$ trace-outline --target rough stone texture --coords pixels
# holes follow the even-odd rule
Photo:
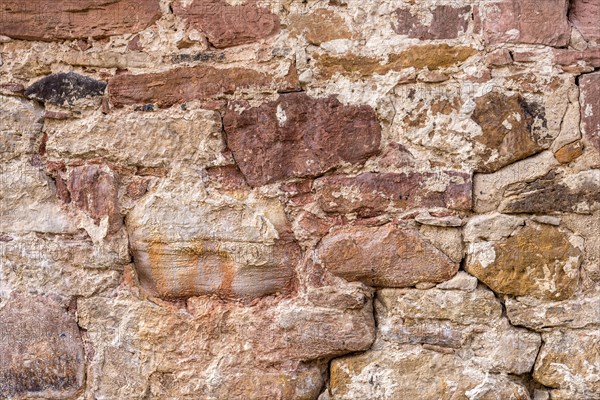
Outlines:
[[[292,290],[295,268],[300,258],[300,250],[292,236],[281,204],[275,200],[248,199],[242,200],[209,198],[198,185],[167,186],[163,185],[137,205],[128,216],[127,222],[135,265],[142,285],[153,293],[165,298],[183,298],[205,294],[216,294],[224,297],[251,298]]]
[[[25,95],[33,99],[53,104],[62,105],[68,104],[71,105],[77,100],[89,97],[102,96],[106,87],[106,83],[85,76],[70,72],[71,73],[60,73],[50,75],[34,83],[25,90]]]
[[[540,44],[559,47],[564,46],[569,42],[570,32],[567,16],[568,1],[564,0],[549,0],[541,2],[534,0],[504,0],[499,2],[486,3],[483,7],[483,27],[486,40],[489,44],[508,43],[521,43]]]
[[[17,39],[50,41],[68,39],[104,38],[110,36],[138,32],[153,24],[161,15],[159,0],[88,0],[73,2],[57,2],[50,0],[35,0],[27,2],[16,0],[7,0],[2,3],[0,10],[0,34]]]
[[[176,164],[203,165],[214,163],[225,148],[221,133],[221,122],[219,113],[196,108],[190,105],[186,110],[173,110],[169,113],[161,112],[132,112],[121,110],[105,115],[98,111],[74,121],[47,120],[44,129],[48,136],[46,151],[49,157],[55,160],[70,158],[93,159],[97,158],[133,167],[161,167],[166,168]]]
[[[598,348],[600,297],[600,153],[597,86],[600,63],[596,0],[369,0],[153,0],[3,1],[0,6],[0,337],[0,370],[0,399],[263,400],[409,399],[482,400],[588,400],[600,398]],[[69,344],[59,334],[68,330],[81,336]]]
[[[452,171],[442,171],[434,173],[411,173],[395,174],[391,173],[383,174],[367,173],[354,177],[332,175],[321,178],[315,181],[315,185],[319,204],[324,211],[335,213],[346,213],[355,212],[362,216],[371,216],[389,211],[404,210],[421,207],[445,207],[450,209],[466,211],[471,208],[472,184],[470,176],[464,173]]]
[[[599,346],[600,334],[599,329],[583,330],[557,330],[543,334],[543,345],[536,363],[533,375],[534,379],[546,386],[553,388],[551,394],[553,399],[588,399],[600,396],[599,376],[600,368],[600,351]]]
[[[414,15],[407,9],[401,9],[397,11],[398,19],[396,30],[399,34],[406,35],[411,38],[417,38],[422,40],[441,39],[450,39],[457,38],[459,34],[467,31],[468,24],[471,8],[468,6],[456,8],[448,5],[434,7],[430,24],[425,25]]]
[[[222,94],[232,94],[239,90],[259,89],[288,91],[297,89],[297,83],[290,74],[280,77],[276,77],[271,74],[245,68],[217,68],[210,66],[199,65],[201,66],[179,68],[166,72],[134,75],[130,74],[117,75],[110,80],[108,90],[111,100],[115,106],[154,103],[162,107],[168,107],[174,104],[183,103],[193,100],[204,100]]]
[[[90,365],[90,391],[97,397],[122,398],[143,398],[149,392],[153,398],[175,397],[186,399],[202,398],[313,399],[317,397],[323,383],[323,361],[348,352],[365,350],[373,342],[374,328],[370,295],[358,286],[348,286],[343,288],[326,288],[312,292],[313,300],[285,300],[276,305],[260,304],[250,307],[232,303],[216,303],[207,298],[189,299],[187,310],[178,309],[169,304],[154,304],[122,291],[106,296],[80,300],[78,306],[81,326],[87,330],[96,354]]]
[[[600,95],[598,91],[598,88],[600,84],[600,73],[594,73],[592,74],[586,74],[580,78],[581,98],[581,110],[582,130],[585,138],[600,152]]]
[[[525,399],[530,397],[525,387],[506,378],[502,373],[524,373],[532,369],[541,341],[540,335],[512,327],[502,317],[501,305],[490,291],[479,289],[475,292],[403,289],[397,290],[385,289],[378,292],[376,310],[380,332],[372,350],[362,354],[334,360],[331,367],[330,390],[333,399],[354,399],[358,398],[381,399],[422,398],[467,398],[490,399],[502,398]]]
[[[569,15],[569,19],[584,37],[587,41],[600,41],[600,27],[598,23],[600,16],[600,4],[592,0],[575,0],[570,2]]]
[[[357,164],[362,163],[379,150],[381,129],[372,109],[366,106],[344,106],[336,98],[316,99],[300,93],[281,95],[277,101],[267,103],[259,107],[244,109],[242,104],[231,105],[224,118],[224,126],[227,137],[227,143],[249,184],[253,186],[258,186],[289,178],[316,176],[344,163]]]
[[[482,134],[474,139],[485,146],[485,152],[482,156],[482,163],[477,172],[492,172],[502,167],[541,151],[549,146],[552,138],[545,137],[547,125],[544,107],[538,104],[529,102],[518,95],[509,97],[495,92],[491,92],[475,100],[476,107],[471,118],[482,128]]]
[[[1,137],[0,148],[0,160],[5,162],[17,157],[22,154],[33,154],[37,150],[35,146],[36,142],[40,138],[43,122],[43,109],[34,105],[33,103],[16,97],[0,96],[0,133]]]
[[[546,225],[527,225],[507,238],[499,241],[476,241],[469,244],[466,271],[475,276],[495,291],[499,293],[521,296],[532,296],[549,300],[562,300],[572,297],[576,290],[579,278],[579,271],[582,255],[582,239],[573,237],[557,228]]]
[[[600,209],[600,169],[593,169],[570,175],[564,175],[551,171],[544,176],[527,183],[520,183],[512,187],[504,193],[504,198],[499,207],[500,211],[510,213],[542,213],[563,212],[588,213]]]
[[[272,14],[268,8],[262,6],[259,1],[253,0],[238,4],[230,4],[224,0],[197,0],[189,1],[177,0],[173,6],[174,14],[185,19],[190,26],[196,28],[206,34],[208,40],[215,48],[224,48],[253,42],[277,33],[280,27],[279,19],[277,15]]]
[[[289,30],[291,35],[296,36],[303,35],[309,43],[317,45],[334,40],[341,39],[350,39],[352,35],[348,27],[343,19],[332,11],[327,9],[318,9],[313,12],[306,14],[297,14],[289,16],[290,24]]]
[[[437,283],[451,278],[458,269],[458,265],[450,260],[445,254],[430,243],[420,234],[413,230],[399,227],[390,224],[380,227],[347,227],[336,230],[322,240],[317,250],[317,255],[321,263],[328,271],[349,281],[361,281],[368,285],[378,287],[404,287],[413,286],[421,282],[428,282]]]
[[[83,346],[78,326],[73,316],[68,314],[56,303],[42,298],[19,295],[12,298],[0,312],[0,395],[4,398],[39,398],[62,399],[72,396],[83,386],[85,366]]]

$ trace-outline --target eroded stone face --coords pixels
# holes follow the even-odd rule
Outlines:
[[[0,138],[0,161],[5,162],[15,158],[22,154],[31,154],[36,152],[36,143],[40,136],[43,124],[43,109],[26,100],[15,97],[0,96]]]
[[[577,288],[579,280],[579,270],[582,254],[582,240],[555,227],[547,225],[528,225],[514,233],[508,238],[497,241],[476,241],[469,244],[466,271],[475,276],[496,292],[519,296],[532,296],[549,300],[563,300],[573,296]]]
[[[108,92],[112,103],[116,106],[153,103],[165,107],[193,100],[204,100],[220,94],[232,94],[238,90],[260,89],[265,90],[284,91],[297,90],[298,84],[297,79],[292,72],[282,78],[251,69],[243,68],[217,68],[210,66],[200,66],[176,68],[167,72],[140,74],[136,75],[128,74],[123,74],[113,77],[109,82]]]
[[[134,208],[127,218],[127,223],[134,260],[141,284],[148,290],[164,298],[183,298],[207,294],[216,294],[224,297],[243,298],[254,298],[276,293],[291,291],[295,274],[294,270],[300,258],[300,249],[292,235],[281,205],[277,200],[247,198],[238,200],[226,197],[218,198],[206,198],[200,186],[170,186],[166,185],[147,197]]]
[[[483,13],[483,26],[485,39],[489,44],[506,43],[520,43],[541,44],[559,47],[564,46],[569,42],[570,32],[567,16],[568,2],[564,0],[549,0],[541,2],[534,0],[504,0],[499,2],[487,3],[482,7]]]
[[[35,0],[27,2],[16,0],[7,0],[2,3],[0,10],[0,34],[17,39],[53,41],[67,39],[85,39],[89,37],[100,38],[128,33],[133,33],[143,30],[160,18],[161,12],[158,0],[88,0],[73,2],[58,2],[50,0]]]
[[[332,11],[327,9],[317,9],[314,12],[290,15],[289,19],[290,21],[290,35],[295,36],[303,35],[309,43],[316,45],[333,40],[340,39],[351,39],[351,33],[343,18],[336,14]]]
[[[552,398],[563,400],[577,398],[592,398],[600,396],[600,387],[598,383],[598,375],[600,371],[600,351],[599,347],[600,333],[598,329],[583,329],[581,330],[558,330],[543,334],[544,344],[540,351],[533,374],[534,379],[546,386],[553,388],[551,392]]]
[[[52,301],[37,297],[30,297],[16,294],[0,312],[0,397],[5,398],[39,397],[57,399],[67,398],[75,394],[83,385],[85,365],[83,347],[78,327],[74,317]]]
[[[397,11],[398,19],[398,23],[395,29],[397,33],[413,38],[417,38],[422,40],[441,39],[451,39],[456,38],[467,30],[471,7],[469,6],[455,8],[449,5],[442,5],[434,8],[432,12],[431,22],[427,25],[422,23],[417,16],[412,14],[408,9],[401,9]]]
[[[569,15],[569,19],[587,40],[592,41],[600,41],[600,26],[598,22],[600,19],[600,4],[592,0],[575,0],[570,2]]]
[[[321,263],[328,271],[349,281],[361,281],[368,285],[378,287],[404,287],[413,286],[420,282],[431,282],[435,283],[450,279],[458,271],[458,264],[454,262],[445,254],[434,246],[415,230],[410,228],[397,227],[391,224],[379,227],[344,227],[334,231],[323,239],[317,249],[317,255]]]
[[[529,102],[519,95],[508,96],[493,91],[475,100],[476,107],[471,118],[482,128],[482,134],[474,139],[486,147],[479,167],[478,172],[492,172],[506,165],[527,157],[550,146],[552,138],[547,136],[547,124],[544,107],[536,103]]]
[[[346,213],[356,212],[358,215],[367,217],[390,211],[407,210],[412,208],[441,207],[463,211],[470,210],[472,201],[472,182],[469,174],[456,171],[441,171],[443,172],[373,173],[366,173],[353,177],[342,175],[332,175],[317,179],[314,184],[320,206],[325,212]]]
[[[227,138],[227,144],[246,179],[251,186],[259,186],[290,178],[316,176],[343,164],[360,164],[379,151],[381,128],[373,110],[367,106],[345,106],[333,97],[322,99],[314,99],[302,93],[282,94],[277,101],[269,102],[257,107],[246,108],[241,104],[231,104],[224,118],[224,125]]]
[[[278,32],[280,28],[279,16],[275,15],[267,8],[257,0],[252,0],[237,4],[231,4],[224,0],[194,0],[190,2],[178,0],[173,5],[174,14],[186,20],[189,26],[198,29],[206,34],[209,42],[216,48],[224,48],[253,42],[272,35]]]

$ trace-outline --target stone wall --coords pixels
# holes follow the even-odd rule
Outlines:
[[[591,400],[600,398],[600,8],[599,0],[47,0],[1,0],[0,5],[0,399],[258,399]]]

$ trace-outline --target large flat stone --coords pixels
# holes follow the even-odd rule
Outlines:
[[[462,211],[470,210],[472,206],[472,183],[470,174],[457,171],[442,171],[436,172],[378,173],[366,173],[353,177],[342,175],[330,175],[316,180],[314,184],[319,204],[325,212],[346,213],[356,212],[361,216],[371,216],[387,212],[402,211],[414,208],[429,208],[442,207]]]
[[[294,270],[300,257],[300,248],[293,238],[281,204],[276,200],[265,200],[248,198],[236,200],[225,197],[208,198],[201,187],[188,183],[164,184],[137,204],[128,216],[127,225],[136,269],[143,287],[160,297],[169,298],[184,298],[206,294],[214,294],[227,298],[255,298],[274,293],[291,291],[295,274]]]
[[[593,0],[570,0],[569,17],[570,21],[588,41],[600,41],[600,3]]]
[[[52,301],[37,297],[28,297],[20,295],[12,298],[4,308],[0,310],[0,398],[39,398],[64,399],[74,395],[84,384],[85,363],[83,345],[78,327],[74,317]]]
[[[109,36],[134,33],[144,29],[153,24],[161,15],[159,0],[97,0],[69,1],[33,0],[25,2],[18,0],[4,0],[0,7],[0,34],[17,39],[55,41],[69,39],[105,38]]]
[[[431,15],[431,22],[427,24],[422,23],[417,15],[413,15],[409,9],[400,9],[396,11],[398,18],[398,22],[395,28],[396,32],[402,35],[406,35],[411,38],[417,38],[422,40],[443,39],[453,39],[458,37],[460,33],[465,33],[467,29],[471,10],[471,6],[457,7],[453,7],[449,5],[441,5],[433,8]]]
[[[583,133],[585,138],[600,152],[600,93],[598,89],[600,86],[600,73],[594,73],[581,76],[579,82],[581,92],[580,96],[582,128]]]
[[[278,32],[280,28],[279,18],[266,7],[261,6],[260,2],[252,1],[231,4],[224,0],[199,0],[187,1],[179,0],[174,2],[173,7],[174,14],[183,18],[189,26],[198,29],[206,34],[209,42],[216,48],[224,48],[253,42],[272,35]]]
[[[381,128],[372,107],[343,105],[334,97],[319,99],[310,97],[303,93],[280,94],[278,100],[266,103],[257,107],[245,108],[240,104],[231,104],[224,118],[224,124],[228,146],[231,150],[241,171],[251,186],[258,186],[290,178],[317,176],[329,170],[344,164],[360,164],[379,151]]]
[[[433,245],[415,229],[398,227],[393,224],[378,227],[350,226],[337,229],[322,239],[317,250],[317,255],[321,263],[328,271],[349,281],[360,281],[368,285],[378,287],[409,287],[421,282],[428,282],[437,283],[449,279],[456,274],[459,266],[440,250]]]
[[[482,8],[484,14],[483,19],[484,37],[489,44],[514,43],[540,44],[559,47],[566,46],[570,37],[570,28],[567,18],[568,4],[567,0],[546,0],[542,2],[535,0],[504,0],[497,2],[486,3]]]

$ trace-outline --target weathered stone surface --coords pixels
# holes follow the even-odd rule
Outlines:
[[[29,232],[54,233],[75,233],[77,229],[76,222],[61,206],[60,202],[57,198],[51,182],[44,172],[32,166],[29,160],[16,159],[0,164],[0,183],[2,191],[0,198],[0,232],[11,232],[27,234]]]
[[[472,292],[459,291],[402,289],[384,289],[378,292],[375,307],[378,324],[378,337],[372,349],[362,354],[338,359],[332,361],[330,391],[333,399],[403,399],[407,396],[417,398],[461,398],[494,399],[498,398],[530,399],[525,387],[509,381],[500,373],[526,373],[532,370],[541,341],[540,335],[512,327],[502,316],[502,306],[490,290],[478,289]]]
[[[481,155],[482,161],[478,168],[478,172],[493,172],[504,166],[534,154],[550,146],[552,138],[547,136],[547,124],[544,107],[538,104],[529,102],[519,95],[510,97],[496,92],[491,92],[475,100],[476,107],[471,118],[482,128],[482,134],[474,139],[485,146],[485,152]]]
[[[570,2],[569,17],[570,22],[576,27],[586,40],[600,42],[600,24],[597,23],[600,21],[600,4],[593,0],[575,0]]]
[[[25,95],[33,99],[58,105],[72,105],[78,100],[93,97],[101,96],[104,92],[106,87],[106,83],[72,72],[67,73],[59,73],[49,75],[29,86],[25,91]]]
[[[450,290],[462,290],[470,292],[474,291],[477,287],[478,283],[478,279],[470,275],[463,271],[459,271],[453,278],[449,280],[436,285],[437,289]]]
[[[174,104],[182,103],[193,100],[206,100],[218,95],[227,94],[232,94],[239,90],[250,90],[254,88],[260,90],[288,91],[297,90],[298,86],[297,77],[290,71],[284,78],[246,68],[217,68],[209,66],[199,65],[200,66],[176,68],[167,72],[132,75],[133,74],[121,74],[114,77],[109,81],[108,91],[112,103],[117,107],[126,105],[155,103],[162,107],[168,107]]]
[[[471,10],[470,6],[460,7],[456,8],[449,5],[441,5],[436,7],[432,11],[431,22],[427,25],[422,23],[417,16],[412,14],[409,9],[400,9],[396,11],[398,18],[398,22],[395,28],[396,32],[402,35],[406,35],[411,38],[417,38],[422,40],[439,39],[450,39],[457,38],[460,33],[466,33]]]
[[[401,211],[413,208],[423,208],[444,207],[457,210],[466,211],[472,207],[472,183],[470,174],[456,171],[441,171],[437,172],[379,173],[366,173],[353,177],[342,175],[332,175],[317,179],[314,184],[320,206],[325,212],[346,213],[355,212],[359,215],[368,217],[386,212]]]
[[[583,330],[556,330],[542,335],[544,343],[541,349],[533,374],[534,379],[546,386],[553,388],[551,392],[552,399],[564,400],[571,399],[579,400],[596,398],[600,396],[600,331],[596,329]]]
[[[580,103],[581,101],[581,112],[582,130],[585,138],[600,152],[600,94],[598,90],[600,86],[600,73],[594,73],[581,76],[579,81],[581,94]]]
[[[205,294],[216,294],[224,297],[252,298],[291,290],[294,277],[294,269],[300,258],[300,249],[293,238],[281,205],[277,200],[247,199],[236,200],[226,197],[220,198],[213,196],[209,198],[203,188],[196,183],[176,185],[165,183],[153,193],[146,196],[128,215],[127,224],[135,264],[142,286],[156,295],[166,298],[183,298]]]
[[[426,68],[433,70],[450,67],[462,63],[477,52],[474,48],[466,46],[450,46],[446,44],[430,44],[410,47],[402,52],[390,55],[387,63],[382,64],[382,60],[377,58],[352,54],[339,56],[333,56],[326,54],[318,54],[314,56],[316,60],[320,75],[324,78],[329,78],[338,73],[345,75],[364,77],[375,74],[384,75],[390,72],[412,67],[418,69]]]
[[[279,31],[280,25],[278,16],[273,14],[264,4],[256,0],[232,4],[224,0],[194,0],[190,1],[178,0],[172,5],[174,14],[186,20],[189,26],[198,29],[206,34],[209,42],[216,48],[224,48],[254,42],[260,39],[273,35]]]
[[[284,300],[278,304],[263,303],[251,307],[204,298],[188,299],[188,310],[178,309],[168,304],[156,304],[139,299],[124,291],[77,301],[80,325],[87,330],[96,354],[89,368],[91,393],[100,398],[144,398],[148,390],[156,398],[207,399],[239,398],[274,399],[315,399],[323,386],[323,366],[330,358],[350,352],[368,349],[374,338],[374,325],[370,295],[362,288],[352,285],[344,287],[317,289],[314,295],[322,301],[313,303],[299,298]]]
[[[16,294],[0,312],[0,397],[5,398],[39,398],[63,399],[73,395],[83,386],[85,365],[83,346],[77,324],[74,317],[68,314],[58,305],[51,301],[38,297],[28,297]]]
[[[317,255],[321,263],[328,271],[349,281],[361,281],[368,285],[378,287],[404,287],[413,286],[421,282],[437,283],[451,278],[458,271],[458,264],[452,261],[441,251],[434,246],[415,230],[388,224],[380,227],[344,227],[334,231],[322,239],[317,250]]]
[[[509,294],[519,296],[531,296],[548,300],[563,300],[572,297],[577,289],[579,278],[579,268],[582,260],[583,240],[550,225],[529,224],[504,240],[494,241],[476,241],[469,244],[466,271],[475,276],[497,293]]]
[[[331,392],[333,400],[352,400],[360,398],[378,400],[400,400],[410,398],[418,399],[461,398],[475,398],[483,400],[508,399],[529,399],[527,389],[520,384],[512,381],[502,375],[487,374],[477,370],[467,370],[458,357],[434,351],[406,346],[405,353],[390,354],[390,350],[372,351],[360,355],[341,358],[333,361],[331,367]]]
[[[224,125],[227,138],[227,144],[246,179],[251,186],[259,186],[289,178],[317,176],[345,163],[360,164],[379,151],[381,128],[373,110],[367,106],[344,106],[334,97],[322,99],[312,98],[303,93],[281,94],[278,100],[266,103],[260,106],[240,110],[241,104],[231,104],[224,118]]]
[[[66,183],[68,194],[68,201],[85,212],[93,219],[96,224],[100,224],[102,219],[106,218],[109,233],[115,233],[120,229],[123,223],[119,208],[117,196],[118,188],[118,178],[114,172],[106,166],[95,164],[90,164],[73,168]]]
[[[460,325],[472,325],[483,324],[500,318],[502,314],[502,306],[491,291],[480,289],[471,292],[463,291],[448,291],[437,289],[422,290],[412,289],[382,289],[377,292],[377,300],[389,315],[399,319],[413,319],[422,320],[427,319],[448,321]]]
[[[336,14],[332,11],[327,9],[318,9],[313,12],[305,14],[294,14],[289,16],[290,24],[288,28],[291,36],[296,37],[303,34],[309,43],[316,45],[333,40],[340,39],[350,39],[352,35],[343,18]]]
[[[55,160],[74,159],[89,159],[98,158],[115,163],[136,167],[169,167],[180,164],[195,165],[207,165],[216,162],[225,147],[221,132],[221,119],[217,112],[198,109],[190,105],[185,111],[179,108],[170,111],[144,112],[133,113],[128,110],[116,110],[105,116],[99,111],[91,113],[80,119],[63,121],[56,120],[46,121],[44,130],[48,135],[46,150],[48,157]]]
[[[558,166],[559,163],[550,151],[544,151],[539,154],[509,165],[493,173],[487,174],[475,174],[473,179],[474,183],[474,208],[477,213],[488,212],[496,210],[503,198],[508,188],[517,183],[522,182],[533,181],[544,176],[554,167]]]
[[[540,330],[548,330],[556,327],[576,329],[600,325],[600,293],[596,291],[585,296],[563,301],[555,302],[548,302],[529,297],[507,298],[505,305],[509,319],[513,325],[524,326],[531,329]]]
[[[113,35],[139,32],[152,24],[161,17],[159,0],[86,0],[74,2],[57,2],[50,0],[35,0],[27,2],[16,0],[4,0],[0,8],[0,35],[18,39],[51,41],[69,39],[103,38]]]
[[[600,67],[600,49],[592,49],[581,51],[570,50],[562,49],[554,51],[554,59],[557,64],[563,66],[586,66],[592,68]],[[584,71],[588,72],[591,70],[583,68]]]
[[[40,136],[43,124],[43,109],[26,100],[14,97],[4,96],[0,96],[0,161],[5,162],[15,158],[23,154],[31,154],[37,152],[36,143]]]
[[[527,183],[520,183],[512,187],[504,193],[504,198],[499,207],[499,211],[510,213],[540,213],[563,212],[588,213],[600,209],[600,169],[593,169],[570,175],[562,174],[552,171],[542,177]]]
[[[549,0],[542,3],[535,0],[503,0],[498,2],[488,3],[482,6],[484,37],[489,44],[508,43],[519,43],[540,44],[559,47],[567,45],[570,37],[570,29],[567,18],[568,1],[564,0]]]

